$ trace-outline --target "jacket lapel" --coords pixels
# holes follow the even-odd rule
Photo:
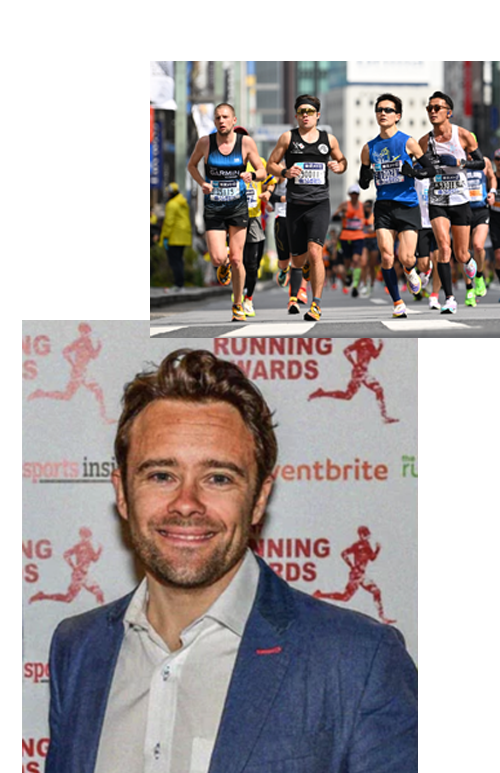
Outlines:
[[[82,648],[82,654],[80,662],[76,664],[78,673],[86,673],[86,679],[79,678],[79,688],[69,722],[71,726],[70,737],[78,738],[78,743],[72,754],[72,764],[71,770],[75,773],[93,773],[96,761],[99,742],[109,693],[124,632],[123,623],[123,616],[131,597],[131,594],[113,607],[103,619],[101,628],[91,647]]]
[[[209,773],[238,773],[244,768],[266,720],[271,705],[289,665],[292,652],[292,641],[289,631],[293,618],[292,598],[287,585],[274,574],[262,560],[258,558],[261,573],[256,600],[246,626],[237,657],[210,766]]]

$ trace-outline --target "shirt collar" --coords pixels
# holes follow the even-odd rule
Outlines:
[[[251,550],[247,549],[243,562],[228,586],[207,611],[203,615],[188,626],[182,633],[187,632],[206,618],[211,618],[241,637],[255,599],[260,573],[257,561]],[[151,627],[146,614],[148,595],[147,578],[144,578],[137,589],[125,613],[124,622],[126,630],[131,628],[137,630],[142,629],[150,631]]]

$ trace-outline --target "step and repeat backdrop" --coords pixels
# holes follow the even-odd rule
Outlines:
[[[240,365],[264,395],[275,414],[280,452],[276,469],[274,491],[262,529],[256,534],[251,547],[282,577],[297,588],[332,603],[360,611],[403,631],[411,656],[417,661],[417,339],[245,338],[203,339],[149,339],[149,322],[79,321],[27,321],[23,327],[23,687],[24,696],[23,773],[43,771],[48,742],[48,652],[52,632],[61,619],[112,601],[132,589],[141,578],[140,570],[126,545],[110,478],[115,465],[113,446],[123,386],[139,372],[158,363],[169,352],[179,348],[207,349]]]

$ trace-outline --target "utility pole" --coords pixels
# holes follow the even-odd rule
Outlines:
[[[175,179],[182,194],[186,194],[187,129],[187,63],[184,61],[175,61],[175,98],[177,105],[177,109],[175,115]]]

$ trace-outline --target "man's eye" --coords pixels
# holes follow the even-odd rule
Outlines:
[[[170,474],[166,472],[157,472],[153,473],[149,476],[152,480],[160,482],[164,482],[170,480],[171,478]]]
[[[231,482],[231,477],[230,479],[227,475],[221,474],[215,474],[211,476],[211,481],[219,485],[223,485]]]

